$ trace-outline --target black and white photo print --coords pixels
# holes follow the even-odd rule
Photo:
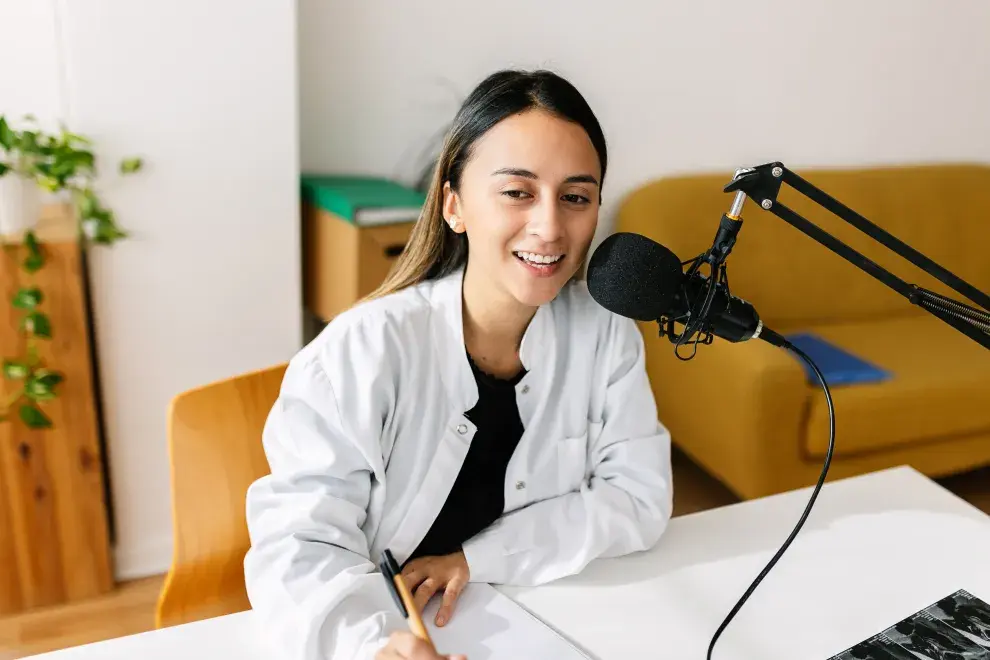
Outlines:
[[[990,606],[965,591],[960,591],[941,600],[926,610],[930,615],[951,627],[975,643],[990,649]]]
[[[831,660],[917,660],[917,656],[913,654],[881,633],[872,638],[864,641],[836,656]]]
[[[903,619],[884,631],[834,656],[828,660],[990,660],[990,605],[966,591],[960,590]]]

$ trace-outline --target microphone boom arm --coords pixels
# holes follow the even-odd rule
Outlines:
[[[738,170],[734,178],[723,190],[736,193],[728,218],[737,219],[747,196],[759,205],[886,285],[909,300],[958,330],[986,348],[990,349],[990,296],[984,293],[810,183],[779,162],[774,162]],[[980,306],[982,310],[952,299],[901,279],[778,201],[780,187],[784,182],[870,237]],[[723,248],[719,261],[724,261],[729,251]]]

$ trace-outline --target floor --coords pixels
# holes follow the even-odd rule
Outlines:
[[[122,584],[116,591],[104,597],[83,603],[44,609],[7,618],[0,618],[0,660],[19,658],[47,651],[145,631],[153,628],[154,608],[163,577],[155,576]],[[678,452],[674,454],[675,490],[675,517],[736,502],[736,497]],[[990,468],[938,481],[943,486],[990,514]]]

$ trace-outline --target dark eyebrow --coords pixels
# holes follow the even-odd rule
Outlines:
[[[564,183],[590,183],[598,186],[598,181],[594,176],[587,174],[581,175],[574,175],[566,178]]]
[[[533,179],[538,179],[536,174],[527,170],[519,168],[500,168],[492,173],[493,176],[503,175],[518,176]]]
[[[519,176],[531,179],[538,179],[537,175],[531,171],[519,168],[502,168],[493,172],[493,176],[504,175]],[[593,176],[589,174],[582,174],[580,175],[573,175],[566,178],[564,183],[590,183],[598,186],[598,180]]]

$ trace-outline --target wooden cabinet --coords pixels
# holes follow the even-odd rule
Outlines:
[[[40,405],[53,422],[52,429],[31,430],[17,418],[0,423],[0,615],[88,598],[108,591],[113,586],[104,456],[100,441],[83,250],[76,238],[74,222],[64,206],[47,207],[37,230],[47,260],[43,268],[30,276],[17,266],[26,249],[18,237],[4,237],[8,247],[0,256],[0,353],[4,358],[23,354],[23,336],[18,330],[19,315],[11,304],[11,298],[21,286],[36,285],[45,295],[40,307],[51,319],[52,339],[38,341],[39,354],[47,366],[61,372],[65,378],[57,387],[58,397]],[[0,397],[9,398],[14,383],[0,379]]]
[[[318,206],[302,202],[303,278],[304,301],[306,308],[325,323],[377,288],[384,279],[405,245],[414,224],[410,222],[360,227]]]

